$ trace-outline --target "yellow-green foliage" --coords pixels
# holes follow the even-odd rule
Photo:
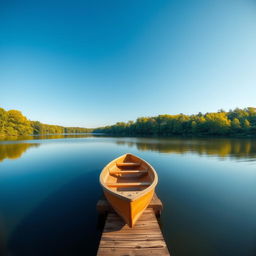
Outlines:
[[[202,114],[201,112],[196,115],[186,115],[182,114],[174,115],[161,115],[154,117],[142,117],[137,119],[136,122],[129,121],[128,123],[118,123],[114,125],[100,128],[93,130],[96,132],[100,132],[112,134],[131,135],[172,135],[224,135],[245,134],[256,135],[256,108],[249,108],[241,109],[237,108],[228,112],[221,110],[219,112]]]
[[[37,134],[51,134],[74,133],[83,133],[92,131],[91,129],[75,127],[64,127],[55,125],[51,125],[43,124],[38,121],[31,121],[26,118],[20,111],[16,110],[12,110],[6,111],[2,108],[0,108],[0,138],[15,136],[15,137],[19,136],[23,136]]]
[[[31,134],[33,133],[33,129],[32,128],[29,120],[24,116],[22,114],[20,111],[14,110],[5,111],[5,110],[1,108],[0,111],[0,135],[1,137],[10,136],[19,136]]]
[[[131,121],[127,122],[119,122],[114,125],[98,128],[93,130],[91,129],[75,127],[65,127],[54,125],[43,124],[38,121],[30,121],[17,110],[12,110],[6,111],[2,108],[0,108],[0,138],[11,136],[21,136],[37,134],[54,134],[73,133],[100,132],[112,134],[127,135],[157,135],[161,136],[176,135],[234,135],[232,134],[256,135],[256,108],[248,107],[250,108],[241,109],[237,108],[228,112],[222,110],[218,112],[202,114],[201,112],[196,115],[186,115],[182,114],[174,115],[161,115],[154,117],[140,117],[135,122]]]
[[[58,126],[57,125],[53,125],[43,124],[38,121],[31,121],[31,124],[33,128],[34,134],[59,134],[64,133],[64,127]]]

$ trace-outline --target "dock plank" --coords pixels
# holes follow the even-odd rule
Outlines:
[[[169,253],[165,250],[167,249],[158,249],[160,248],[154,249],[132,249],[128,251],[127,250],[126,248],[100,248],[98,252],[98,255],[111,256],[146,256],[144,255],[151,256],[169,256]]]
[[[170,255],[166,244],[164,239],[155,214],[154,208],[150,207],[144,211],[142,215],[133,228],[128,227],[123,221],[116,213],[112,212],[108,213],[102,235],[98,250],[97,256],[146,256],[153,255],[157,256],[159,255],[166,256]]]

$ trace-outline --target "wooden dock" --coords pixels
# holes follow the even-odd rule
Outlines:
[[[170,256],[167,246],[164,239],[156,216],[160,216],[162,209],[162,203],[155,193],[150,204],[143,214],[137,222],[134,228],[129,228],[115,212],[105,198],[100,199],[97,204],[97,209],[100,214],[105,214],[107,215],[98,250],[97,256],[142,256],[147,255],[158,256]]]

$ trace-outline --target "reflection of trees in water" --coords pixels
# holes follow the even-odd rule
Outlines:
[[[25,140],[42,139],[54,139],[69,138],[73,138],[96,137],[92,134],[88,133],[82,133],[78,134],[55,134],[41,135],[37,135],[21,136],[16,137],[14,136],[10,137],[6,137],[2,140],[5,141],[14,141]]]
[[[33,139],[53,139],[70,138],[83,138],[94,137],[93,135],[88,133],[89,134],[61,134],[45,135],[33,136]]]
[[[0,144],[0,162],[7,158],[10,159],[16,159],[22,156],[23,153],[27,151],[28,148],[33,147],[37,147],[41,144],[31,143],[21,143],[17,144]]]
[[[8,143],[6,144],[0,144],[0,162],[7,158],[10,159],[16,159],[22,156],[22,155],[28,148],[32,147],[36,147],[40,145],[39,143]],[[93,135],[88,133],[89,134],[58,134],[50,135],[30,136],[10,137],[5,138],[5,142],[7,140],[17,141],[22,140],[22,141],[27,140],[56,139],[69,138],[81,138],[94,137]]]
[[[9,144],[0,144],[0,162],[7,158],[10,159],[16,159],[22,156],[22,155],[28,148],[32,147],[36,147],[40,145],[39,143],[11,143]],[[53,134],[55,135],[50,135],[30,136],[10,137],[5,138],[5,142],[7,139],[8,141],[13,140],[11,141],[27,140],[31,140],[52,139],[73,138],[80,138],[95,137],[91,134]]]
[[[256,158],[256,140],[244,139],[218,139],[211,139],[147,139],[135,139],[132,141],[120,140],[116,143],[120,145],[123,144],[130,146],[136,146],[138,150],[145,151],[149,150],[161,152],[166,153],[175,153],[182,154],[188,152],[193,152],[197,153],[201,155],[205,154],[208,155],[214,155],[218,156],[223,157],[229,156],[239,158]]]

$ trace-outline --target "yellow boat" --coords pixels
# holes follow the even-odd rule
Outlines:
[[[152,166],[144,160],[132,154],[125,154],[113,160],[104,167],[100,175],[100,183],[103,188],[105,196],[114,209],[130,227],[133,227],[138,219],[151,201],[158,181],[158,177],[156,172]]]

